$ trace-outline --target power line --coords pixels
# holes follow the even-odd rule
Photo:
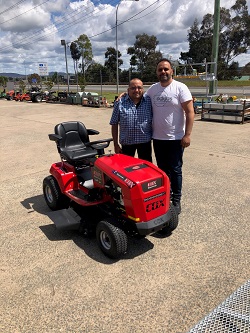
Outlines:
[[[141,16],[138,18],[134,20],[133,21],[132,19],[128,21],[131,22],[136,21],[147,16],[151,14],[166,3],[167,2],[170,0],[167,0],[165,1],[153,10],[150,12],[142,16]]]
[[[75,10],[70,13],[65,15],[59,19],[57,20],[62,22],[62,18],[65,17],[63,21],[62,28],[58,27],[57,32],[61,32],[68,29],[73,26],[75,25],[84,19],[90,18],[94,16],[94,15],[97,10],[100,11],[100,9],[96,7],[91,11],[77,19],[76,19],[72,22],[65,24],[65,21],[68,21],[74,17],[81,14],[85,9],[86,11],[86,7],[81,7],[83,8],[79,11]],[[20,44],[24,46],[31,43],[33,39],[33,41],[38,41],[43,39],[51,35],[55,34],[55,32],[53,31],[54,32],[45,33],[41,35],[41,32],[43,32],[43,29],[40,29],[32,35],[22,38],[19,44],[20,46]],[[136,17],[160,1],[157,0],[142,10],[132,16],[126,20],[118,24],[118,26],[130,21],[134,21],[132,19]],[[111,28],[94,35],[90,36],[87,37],[90,39],[99,36],[108,32],[114,29],[116,26],[111,27]],[[149,13],[141,17],[137,18],[137,20],[145,16],[149,15],[156,10],[161,6],[170,0],[167,0]],[[13,46],[7,46],[0,49],[1,51],[10,49]],[[116,4],[117,0],[113,1],[110,1],[108,4],[112,5],[115,2]],[[54,30],[54,26],[52,23],[47,29],[53,28],[53,30]],[[37,7],[42,5],[43,3],[41,4],[36,6],[31,9],[33,9]],[[58,26],[60,26],[60,22],[59,21]],[[36,36],[40,36],[37,39]],[[46,3],[47,1],[43,2]]]
[[[6,12],[16,7],[23,2],[27,0],[22,0],[20,1],[8,8],[1,12],[0,11],[0,15],[1,15]]]
[[[51,1],[49,0],[48,0],[44,1],[44,2],[40,4],[35,6],[36,7],[33,7],[30,9],[26,11],[21,13],[22,14],[17,15],[10,19],[3,22],[0,22],[0,26],[1,25],[10,21],[14,20],[14,19],[19,17],[36,8],[39,7],[47,2]]]
[[[69,13],[67,13],[63,16],[57,19],[54,23],[59,25],[58,26],[57,32],[61,32],[65,30],[70,28],[80,22],[84,19],[91,19],[91,18],[98,9],[95,6],[94,9],[83,16],[80,16],[78,19],[72,19],[75,17],[82,14],[82,12],[86,12],[86,7],[82,7],[80,10],[76,9]],[[24,46],[30,43],[32,40],[37,41],[44,39],[44,38],[49,36],[55,34],[55,32],[43,33],[45,29],[39,29],[31,35],[29,35],[26,37],[20,37],[20,41],[17,40],[18,44]],[[0,48],[0,51],[4,51],[12,48],[12,46],[6,46],[2,48]],[[50,26],[46,27],[47,30],[51,29],[55,30],[55,26],[56,25],[52,24]],[[112,4],[117,2],[117,0],[113,0],[108,3],[108,4],[112,5]],[[65,22],[72,20],[74,21],[65,24]],[[62,27],[60,28],[61,23]],[[35,37],[39,36],[39,38]],[[31,8],[34,9],[35,7]]]
[[[132,19],[140,14],[152,6],[157,2],[159,1],[157,0],[155,2],[147,7],[136,14],[132,16],[128,19],[116,25],[119,26],[120,26],[127,22],[132,21],[136,21]],[[116,26],[114,26],[109,29],[95,35],[88,37],[90,39],[105,33],[114,29]],[[150,14],[160,7],[160,6],[156,8],[156,9],[149,13],[145,15],[146,16]],[[143,16],[138,18],[135,20],[142,19],[140,18],[145,17]],[[168,1],[170,0],[166,0],[164,3]]]

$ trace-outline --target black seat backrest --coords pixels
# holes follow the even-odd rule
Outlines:
[[[55,134],[57,134],[63,138],[60,141],[60,148],[74,148],[74,149],[82,147],[84,143],[89,142],[89,136],[86,128],[84,124],[80,122],[74,121],[70,121],[68,122],[64,122],[59,124],[55,126]]]

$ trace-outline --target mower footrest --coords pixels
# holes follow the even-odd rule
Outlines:
[[[56,211],[50,212],[48,215],[55,225],[57,229],[70,230],[79,230],[81,221],[81,217],[73,210],[70,208],[66,209],[64,209]]]
[[[87,194],[80,190],[72,190],[68,192],[71,196],[87,201],[88,199],[88,194]]]

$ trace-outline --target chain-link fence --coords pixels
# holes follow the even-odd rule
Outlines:
[[[188,333],[250,333],[250,279],[223,302],[217,307],[201,321],[191,329]]]

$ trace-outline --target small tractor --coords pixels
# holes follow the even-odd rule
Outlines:
[[[173,205],[170,201],[170,181],[166,174],[154,164],[144,160],[122,154],[105,153],[104,149],[108,147],[112,138],[89,142],[89,136],[100,134],[95,129],[86,129],[83,123],[76,121],[69,121],[56,125],[54,133],[49,135],[49,139],[55,142],[61,161],[52,164],[49,175],[43,181],[43,191],[45,200],[53,215],[52,220],[58,229],[76,229],[87,235],[95,234],[100,248],[106,256],[113,258],[119,258],[127,251],[128,237],[142,238],[153,233],[159,233],[165,236],[170,234],[178,225],[178,215]]]

